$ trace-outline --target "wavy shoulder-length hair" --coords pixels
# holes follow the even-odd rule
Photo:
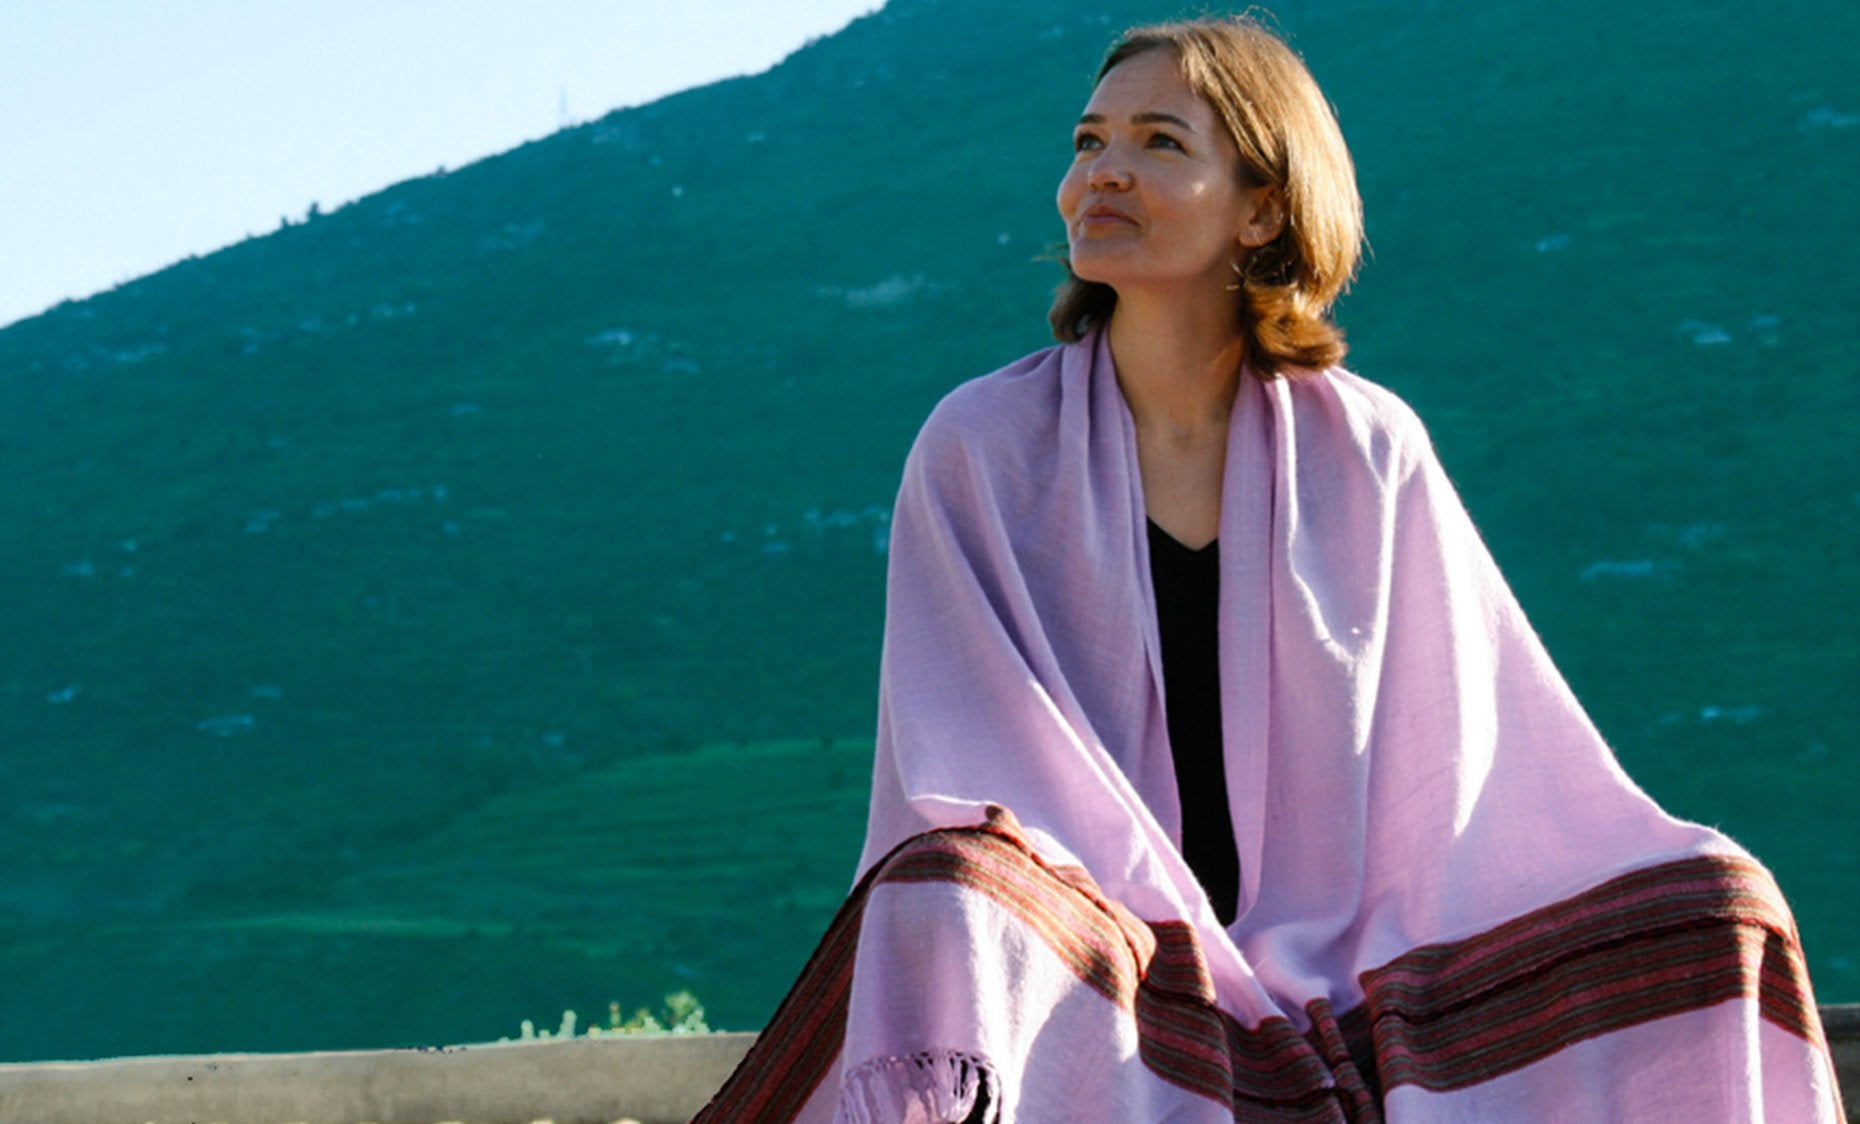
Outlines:
[[[1275,240],[1248,253],[1241,265],[1241,318],[1250,368],[1265,379],[1297,370],[1318,370],[1338,364],[1346,352],[1343,334],[1332,319],[1332,305],[1356,274],[1363,242],[1362,211],[1352,161],[1331,106],[1300,58],[1279,38],[1249,17],[1201,19],[1139,27],[1124,34],[1112,47],[1098,71],[1094,84],[1125,60],[1150,51],[1170,51],[1179,62],[1184,81],[1211,106],[1232,137],[1239,153],[1236,177],[1244,188],[1272,187],[1280,195],[1287,220]],[[1069,264],[1048,317],[1057,340],[1074,342],[1108,319],[1118,298],[1110,286],[1077,278]]]

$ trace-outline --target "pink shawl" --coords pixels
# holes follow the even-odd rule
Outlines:
[[[950,393],[925,425],[908,460],[894,518],[875,774],[861,885],[760,1045],[703,1119],[963,1120],[980,1095],[994,1120],[1838,1119],[1830,1066],[1788,912],[1766,874],[1723,835],[1667,816],[1628,779],[1553,667],[1467,518],[1414,414],[1390,393],[1342,370],[1269,382],[1243,378],[1230,429],[1220,533],[1220,669],[1227,791],[1242,871],[1238,919],[1224,928],[1182,858],[1133,425],[1101,338],[1037,353]]]

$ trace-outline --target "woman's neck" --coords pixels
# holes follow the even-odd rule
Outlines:
[[[1239,381],[1246,346],[1235,309],[1225,302],[1219,305],[1124,298],[1121,294],[1106,329],[1120,387],[1137,426],[1170,444],[1195,443],[1224,437]]]

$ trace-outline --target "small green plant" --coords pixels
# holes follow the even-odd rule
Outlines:
[[[620,1002],[610,1002],[607,1028],[590,1026],[588,1036],[664,1033],[704,1033],[709,1031],[702,1005],[690,991],[681,990],[664,997],[660,1010],[656,1013],[643,1007],[638,1009],[629,1017],[623,1017]]]
[[[692,993],[682,990],[665,996],[657,1012],[644,1007],[637,1008],[631,1016],[624,1016],[621,1004],[617,1001],[610,1002],[606,1027],[591,1023],[584,1032],[587,1037],[606,1037],[651,1034],[693,1034],[710,1032],[702,1005]],[[575,1038],[579,1018],[574,1010],[566,1010],[556,1031],[538,1030],[530,1019],[521,1020],[518,1042]],[[499,1041],[510,1042],[509,1037]]]

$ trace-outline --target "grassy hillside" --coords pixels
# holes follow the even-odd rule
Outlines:
[[[910,434],[945,389],[1039,345],[1054,268],[1037,260],[1061,233],[1050,201],[1093,64],[1119,26],[1177,12],[1171,4],[899,0],[770,71],[606,117],[469,167],[424,178],[0,331],[0,918],[0,1059],[149,1051],[400,1044],[509,1034],[513,1019],[691,986],[725,1027],[759,1022],[849,877],[863,811],[853,747],[871,731],[889,501]],[[1415,403],[1533,620],[1630,770],[1677,812],[1723,825],[1771,863],[1794,898],[1824,998],[1860,1000],[1860,822],[1847,810],[1860,775],[1856,477],[1860,92],[1850,58],[1860,10],[1826,3],[1402,5],[1349,0],[1277,8],[1335,101],[1359,162],[1374,257],[1342,311],[1357,368]],[[811,815],[793,866],[744,850],[742,874],[684,845],[779,794]],[[771,763],[821,745],[840,773],[828,788]],[[765,931],[769,891],[793,908]]]
[[[733,743],[641,757],[497,796],[404,844],[379,848],[315,890],[272,905],[204,916],[181,910],[96,923],[45,924],[0,945],[0,971],[25,1022],[12,1031],[20,1041],[84,1042],[99,1056],[193,1051],[210,1042],[250,1050],[306,1050],[369,1039],[417,1044],[514,1036],[522,1018],[553,1028],[566,1008],[580,1012],[584,1026],[619,1001],[628,1012],[679,989],[697,990],[713,1027],[752,1030],[772,1010],[845,893],[862,832],[871,743]]]

